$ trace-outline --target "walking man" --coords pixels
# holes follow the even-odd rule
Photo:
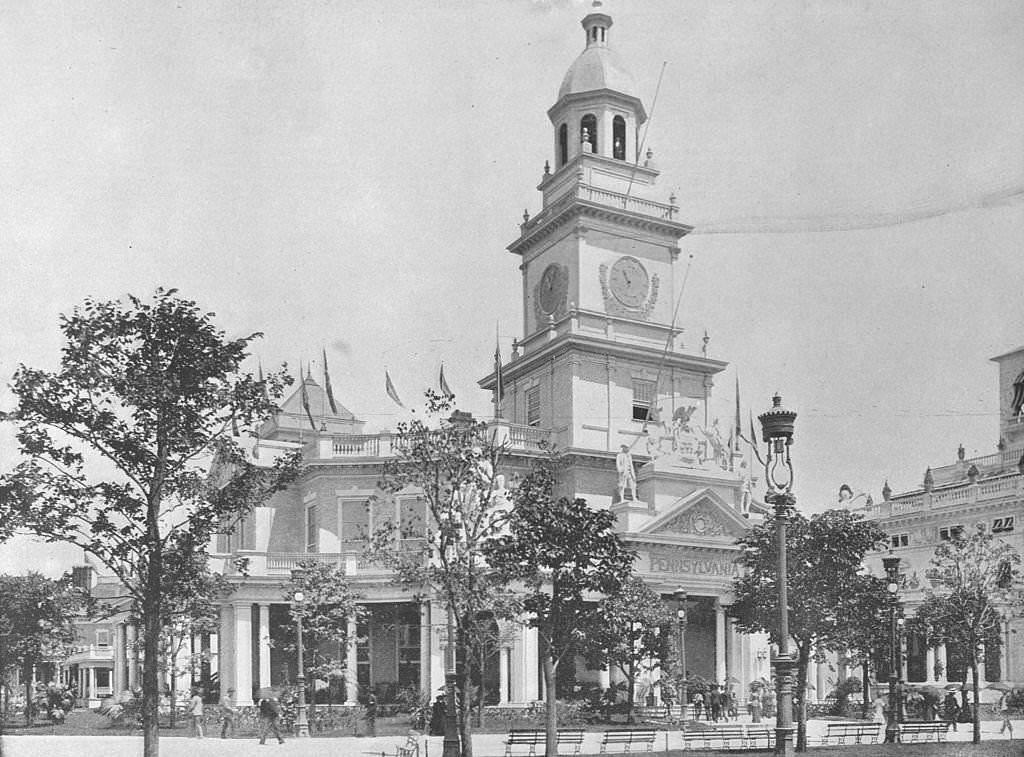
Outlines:
[[[234,706],[233,696],[236,690],[229,688],[221,698],[220,702],[222,721],[222,725],[220,737],[223,739],[228,738],[228,731],[233,738],[235,734],[236,719],[239,712],[238,708]]]
[[[1013,727],[1010,718],[1009,692],[1005,691],[1002,694],[998,704],[998,710],[1002,720],[1002,726],[999,732],[1001,736],[1007,729],[1009,732],[1009,738],[1013,739]]]
[[[280,744],[284,743],[278,724],[281,711],[280,704],[272,694],[260,699],[259,704],[260,725],[259,730],[259,742],[261,745],[265,744],[268,731],[272,731]]]
[[[191,696],[188,707],[188,713],[190,717],[192,735],[201,740],[204,736],[202,720],[203,718],[203,710],[202,689],[195,687],[191,691]]]

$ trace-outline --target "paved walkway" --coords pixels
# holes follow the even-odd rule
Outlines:
[[[396,736],[369,738],[364,737],[289,739],[282,746],[271,740],[262,748],[255,739],[230,739],[208,738],[200,740],[176,736],[160,738],[160,753],[162,757],[245,757],[265,754],[269,757],[295,755],[314,757],[370,757],[390,754],[394,756],[396,746],[406,743],[404,737]],[[73,757],[135,757],[142,754],[142,740],[140,736],[64,736],[30,735],[31,736],[3,736],[3,757],[46,757],[50,755]],[[502,757],[504,753],[504,734],[474,734],[474,757]],[[679,731],[660,733],[655,746],[655,753],[682,747]],[[422,737],[421,742],[421,757],[440,757],[442,750],[442,737]],[[1007,736],[998,734],[1000,721],[983,721],[982,726],[983,741],[1007,741]],[[602,734],[597,731],[585,735],[581,754],[598,754]],[[825,731],[825,721],[808,721],[808,735],[811,745],[818,744]],[[949,732],[948,741],[971,741],[971,724],[961,724],[958,732]],[[1019,738],[1024,738],[1024,720],[1014,721],[1014,731]]]

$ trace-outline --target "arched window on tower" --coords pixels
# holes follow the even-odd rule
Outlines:
[[[568,161],[568,125],[563,123],[559,128],[558,142],[559,144],[559,167],[564,166]]]
[[[587,114],[581,120],[581,130],[580,134],[581,146],[583,146],[583,150],[588,152],[597,153],[597,119],[593,114]],[[584,145],[589,142],[589,151]]]
[[[620,160],[626,160],[626,129],[624,117],[619,116],[615,116],[613,120],[613,158]]]

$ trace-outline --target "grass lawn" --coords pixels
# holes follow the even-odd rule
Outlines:
[[[844,757],[1013,757],[1024,755],[1024,739],[1013,741],[991,741],[975,745],[968,743],[922,744],[908,745],[875,745],[810,747],[806,754],[810,757],[824,757],[828,755],[840,755]],[[660,757],[691,757],[695,754],[705,755],[709,757],[725,757],[729,755],[745,754],[750,755],[771,753],[764,751],[755,752],[751,751],[698,751],[671,750],[667,752],[654,752]]]

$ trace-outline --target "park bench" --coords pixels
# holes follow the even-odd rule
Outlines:
[[[665,728],[676,727],[681,723],[692,717],[689,706],[685,709],[679,705],[656,705],[637,708],[637,712],[642,723],[659,726]]]
[[[537,746],[543,747],[546,743],[546,732],[541,729],[514,729],[509,732],[506,743],[505,757],[512,757],[514,747],[528,747],[526,754],[530,757],[536,755]],[[558,729],[558,747],[565,745],[574,747],[571,754],[578,755],[583,741],[583,729]]]
[[[775,733],[774,729],[767,725],[749,724],[746,727],[746,749],[769,749],[774,748],[775,742]]]
[[[881,730],[882,723],[876,722],[844,722],[842,723],[828,723],[826,727],[826,733],[822,741],[822,745],[873,744],[877,744]]]
[[[684,749],[718,749],[722,750],[743,749],[747,748],[747,736],[745,726],[741,724],[728,724],[705,729],[688,731],[683,732]]]
[[[655,729],[620,729],[618,730],[608,730],[604,731],[599,753],[613,752],[617,753],[628,754],[639,751],[652,752],[657,734]]]
[[[933,740],[940,742],[944,741],[948,732],[950,724],[945,721],[911,721],[900,724],[900,740],[904,743],[924,743]]]

